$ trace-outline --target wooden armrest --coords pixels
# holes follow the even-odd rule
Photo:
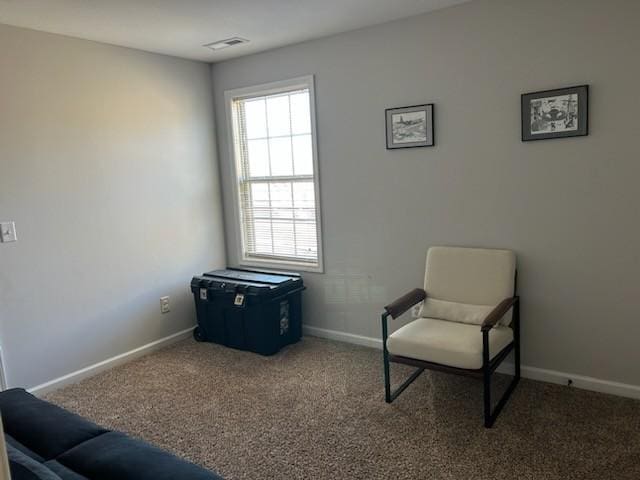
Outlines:
[[[390,304],[384,307],[385,311],[394,319],[401,315],[413,306],[422,301],[427,297],[426,292],[422,289],[416,288],[396,300]]]
[[[488,331],[495,326],[498,321],[504,316],[511,307],[519,301],[518,295],[513,297],[507,298],[500,302],[487,316],[483,322],[481,329],[483,331]]]

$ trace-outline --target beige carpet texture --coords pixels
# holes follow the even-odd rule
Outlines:
[[[381,351],[307,337],[271,358],[188,340],[47,395],[47,399],[107,427],[127,432],[219,473],[227,479],[460,479],[640,479],[640,402],[632,400],[523,379],[492,429],[482,427],[482,384],[476,379],[426,372],[390,406],[383,399]],[[393,378],[397,385],[412,369],[392,364]]]

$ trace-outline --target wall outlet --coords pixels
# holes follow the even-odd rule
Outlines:
[[[160,298],[160,307],[161,313],[165,314],[170,312],[170,305],[169,296],[164,296]]]
[[[0,222],[0,238],[3,243],[12,242],[17,242],[17,236],[14,222]]]

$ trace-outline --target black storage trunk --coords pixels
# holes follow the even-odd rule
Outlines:
[[[273,355],[284,346],[298,341],[302,334],[301,292],[305,289],[302,279],[299,274],[284,272],[271,272],[228,268],[209,272],[202,275],[193,277],[191,284],[196,306],[198,325],[194,331],[195,340],[212,342],[238,349],[251,351],[264,355]]]

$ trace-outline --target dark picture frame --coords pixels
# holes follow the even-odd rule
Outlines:
[[[584,136],[588,136],[589,85],[580,85],[570,87],[526,93],[521,95],[521,117],[522,141],[529,141]]]
[[[396,149],[435,146],[434,123],[434,104],[423,104],[403,107],[389,108],[385,110],[386,134],[386,149]]]

